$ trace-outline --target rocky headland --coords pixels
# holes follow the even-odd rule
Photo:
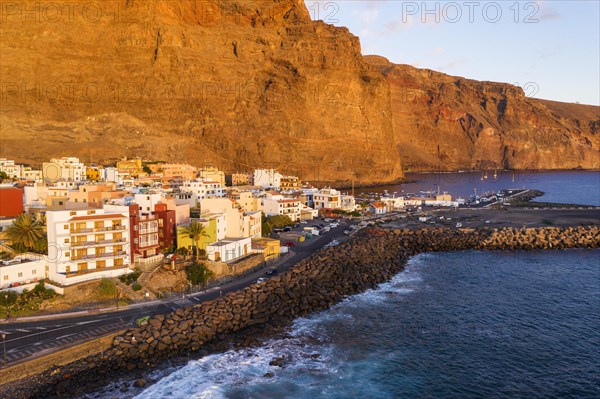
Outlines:
[[[425,252],[472,250],[557,250],[571,248],[600,248],[600,226],[560,228],[452,229],[441,228],[416,230],[402,229],[387,230],[371,229],[361,232],[358,237],[334,248],[323,250],[298,264],[287,273],[217,299],[163,315],[156,315],[139,328],[130,329],[115,337],[110,348],[60,368],[52,368],[41,374],[0,387],[0,396],[13,398],[54,397],[72,397],[101,388],[107,381],[122,377],[126,372],[134,378],[178,356],[185,358],[206,352],[207,348],[224,350],[223,343],[269,334],[276,325],[280,327],[297,317],[327,309],[347,296],[362,292],[388,280],[402,270],[410,257]],[[143,385],[144,381],[137,379],[137,385]]]

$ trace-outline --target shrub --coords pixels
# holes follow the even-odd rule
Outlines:
[[[188,280],[194,285],[205,284],[208,280],[214,276],[214,273],[203,264],[201,263],[195,263],[188,267],[187,272]]]
[[[103,278],[100,282],[99,291],[102,296],[111,296],[115,295],[116,290],[116,286],[114,282],[111,280],[107,278]]]
[[[130,285],[138,279],[141,274],[141,272],[139,271],[135,271],[135,272],[128,274],[119,276],[119,280],[125,284]]]
[[[139,283],[135,282],[132,286],[132,289],[135,291],[139,291],[143,288],[142,287]]]

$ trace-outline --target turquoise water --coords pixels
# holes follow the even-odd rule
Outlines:
[[[600,251],[573,250],[558,252],[468,252],[419,255],[411,260],[406,270],[378,288],[349,298],[331,309],[294,322],[288,337],[270,340],[259,348],[231,351],[206,357],[162,376],[158,382],[139,394],[138,398],[370,398],[599,398],[600,392]],[[283,367],[270,366],[269,362],[280,355],[286,359]]]
[[[502,189],[519,188],[537,189],[544,192],[544,196],[535,200],[539,201],[600,206],[600,171],[553,171],[549,172],[529,171],[522,171],[510,172],[498,171],[496,178],[493,171],[489,171],[486,179],[482,180],[483,172],[479,171],[460,173],[408,173],[407,178],[418,181],[413,183],[372,188],[361,190],[365,192],[382,192],[387,189],[389,193],[395,192],[399,195],[410,193],[417,194],[421,191],[448,191],[452,196],[465,198],[476,193],[479,195],[486,192],[497,192]]]

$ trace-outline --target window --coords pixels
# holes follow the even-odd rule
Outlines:
[[[94,210],[91,210],[87,211],[88,216],[89,215],[92,215],[96,213],[96,211]],[[86,202],[85,199],[84,202]]]
[[[64,243],[69,243],[69,238],[65,238],[64,241]]]
[[[8,275],[4,275],[4,280],[8,280],[9,276]]]
[[[70,257],[70,252],[66,252],[65,255],[66,257]]]
[[[33,269],[35,270],[32,270],[32,274],[35,275],[36,275],[37,271],[38,270]]]
[[[70,214],[70,216],[75,216],[76,214],[76,212],[75,211],[71,211]]]
[[[23,273],[21,272],[19,272],[18,275],[18,277],[23,277]]]

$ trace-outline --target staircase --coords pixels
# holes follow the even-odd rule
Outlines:
[[[157,298],[156,294],[150,289],[146,285],[146,284],[150,277],[164,265],[164,260],[161,258],[160,260],[149,266],[147,266],[140,276],[137,281],[144,289],[142,290],[149,292],[149,298]]]
[[[138,291],[134,291],[131,287],[120,281],[117,277],[111,278],[115,283],[120,293],[118,298],[128,298],[132,300],[140,300],[145,298],[143,290]]]

